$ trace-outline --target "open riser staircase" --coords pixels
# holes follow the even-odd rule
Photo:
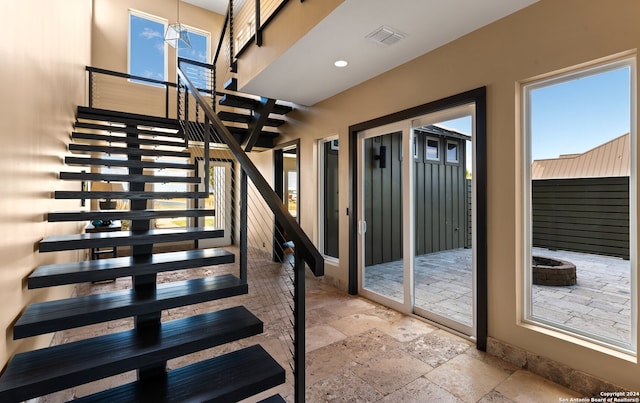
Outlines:
[[[214,215],[209,209],[156,210],[147,208],[151,201],[160,199],[208,197],[208,193],[195,191],[175,192],[153,190],[153,183],[174,183],[199,184],[184,137],[177,120],[83,107],[79,107],[69,155],[65,159],[66,165],[85,167],[87,172],[60,172],[60,180],[125,183],[126,191],[55,191],[55,199],[129,200],[129,210],[53,212],[48,215],[48,221],[130,220],[130,229],[121,231],[58,235],[43,239],[39,245],[39,253],[86,249],[130,247],[131,255],[37,267],[27,280],[30,289],[132,277],[132,289],[31,304],[15,322],[13,337],[19,339],[133,316],[135,325],[133,329],[17,354],[11,359],[0,379],[0,402],[19,402],[132,370],[137,370],[138,381],[81,398],[77,401],[102,402],[237,401],[284,383],[285,371],[261,346],[256,345],[169,371],[165,368],[168,360],[258,334],[263,330],[263,323],[242,305],[170,321],[160,321],[163,310],[249,293],[246,278],[229,274],[170,283],[158,284],[158,273],[232,263],[237,257],[227,250],[217,248],[155,253],[154,246],[165,243],[221,237],[224,231],[215,228],[199,227],[153,229],[153,219],[172,217],[195,218]],[[102,167],[118,167],[127,169],[127,174],[100,173]],[[177,170],[188,171],[188,176],[167,174]],[[284,401],[278,394],[268,401]],[[176,160],[169,162],[157,158],[167,156]]]

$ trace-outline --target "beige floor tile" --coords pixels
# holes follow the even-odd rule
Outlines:
[[[403,316],[395,321],[386,325],[378,326],[378,329],[393,337],[400,342],[409,342],[414,340],[420,336],[424,336],[438,329],[418,319],[405,316]]]
[[[477,402],[480,403],[515,403],[514,401],[510,399],[498,392],[494,390],[493,390]]]
[[[446,363],[426,374],[427,378],[437,385],[445,389],[460,399],[466,402],[476,402],[490,392],[510,375],[509,372],[495,368],[483,362],[464,354],[462,354],[452,359]]]
[[[332,327],[349,336],[356,335],[374,328],[386,327],[390,325],[390,323],[376,316],[360,313],[355,314],[343,317],[335,321],[329,323]]]
[[[337,343],[345,348],[346,354],[356,363],[362,364],[373,358],[390,350],[399,349],[402,345],[391,337],[376,329],[373,329],[362,334],[349,337]]]
[[[321,325],[306,329],[306,351],[310,352],[316,349],[344,339],[348,336],[331,326],[327,325]]]
[[[343,402],[348,403],[363,402],[374,402],[379,400],[384,396],[375,389],[375,388],[368,384],[347,369],[334,375],[307,388],[305,401],[314,403],[327,402]]]
[[[305,324],[307,328],[315,327],[315,326],[328,324],[332,321],[338,320],[339,316],[336,315],[328,309],[324,308],[318,308],[316,309],[311,309],[306,311],[306,322]]]
[[[403,345],[402,349],[412,355],[417,357],[431,366],[436,367],[465,352],[474,345],[470,342],[443,330],[437,330]]]
[[[339,343],[335,343],[324,347],[319,348],[306,354],[306,381],[307,387],[312,385],[317,382],[325,379],[355,365],[356,365],[352,360],[350,355],[345,346]]]
[[[366,363],[357,365],[351,368],[354,373],[378,391],[384,395],[390,394],[412,382],[433,369],[431,366],[402,351],[393,349],[385,352],[374,357]]]
[[[520,403],[529,402],[533,403],[544,402],[558,402],[561,398],[582,397],[578,393],[570,390],[527,371],[519,370],[495,388],[500,393],[516,402]]]
[[[372,303],[360,298],[353,298],[333,305],[329,308],[331,312],[340,317],[348,316],[357,313],[362,313],[375,308],[377,306]]]
[[[428,402],[449,403],[461,403],[462,401],[447,391],[436,385],[424,377],[420,377],[404,387],[386,396],[379,402],[384,403],[424,403]]]

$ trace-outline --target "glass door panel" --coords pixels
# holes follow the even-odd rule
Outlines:
[[[220,238],[198,240],[198,248],[209,248],[230,245],[231,243],[232,227],[231,223],[232,213],[231,209],[232,205],[230,198],[232,193],[232,163],[227,161],[210,161],[209,190],[209,197],[205,199],[198,199],[198,207],[204,209],[214,209],[215,215],[211,216],[201,217],[197,220],[199,226],[213,227],[224,230],[224,236]],[[204,169],[204,163],[201,159],[199,162],[199,173]],[[204,183],[200,183],[203,190],[204,188]],[[204,174],[201,179],[204,180]]]
[[[473,211],[473,172],[472,115],[468,114],[455,119],[441,120],[436,116],[414,121],[413,127],[414,149],[413,161],[414,249],[414,313],[469,335],[473,335],[474,319]]]
[[[402,157],[402,131],[398,131],[365,138],[362,143],[362,148],[363,208],[361,221],[363,270],[362,285],[364,289],[402,303],[404,299],[403,220]]]

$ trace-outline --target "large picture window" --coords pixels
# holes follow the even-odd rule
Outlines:
[[[637,341],[636,233],[637,217],[634,205],[636,199],[635,58],[626,58],[530,82],[523,86],[525,199],[524,296],[524,320],[628,353],[635,354]]]
[[[167,47],[164,41],[164,33],[166,29],[166,21],[157,17],[147,14],[131,10],[129,17],[129,39],[128,70],[129,74],[163,81],[167,81]],[[145,82],[139,81],[143,84],[149,84]]]

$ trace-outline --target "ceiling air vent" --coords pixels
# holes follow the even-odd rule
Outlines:
[[[375,30],[371,33],[366,36],[366,38],[378,43],[386,45],[391,45],[397,42],[405,37],[406,35],[388,26],[383,25]]]

